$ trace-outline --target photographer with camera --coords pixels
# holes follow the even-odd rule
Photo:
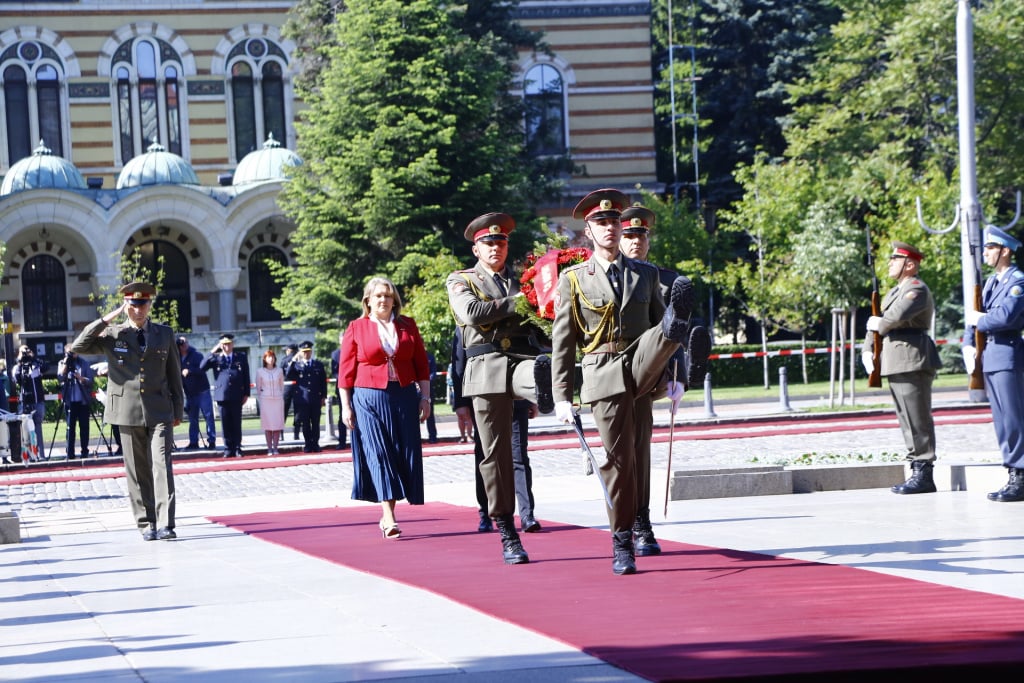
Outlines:
[[[80,438],[81,458],[89,456],[89,449],[91,406],[94,375],[92,368],[73,352],[67,351],[63,359],[58,363],[57,376],[61,384],[66,424],[66,438],[67,442],[66,455],[68,460],[75,459],[76,426]]]
[[[43,446],[43,425],[45,417],[45,394],[42,383],[42,376],[48,369],[48,363],[42,360],[37,359],[31,348],[26,345],[20,345],[15,367],[12,374],[19,391],[20,410],[22,414],[32,415],[37,439],[37,446],[41,457],[45,457]]]

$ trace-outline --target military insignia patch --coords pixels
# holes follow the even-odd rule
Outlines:
[[[1011,288],[1009,293],[1011,297],[1017,298],[1024,294],[1024,289],[1019,285],[1015,285],[1011,287]]]
[[[916,299],[918,295],[918,293],[914,291],[910,291],[905,294],[905,298],[912,300]]]

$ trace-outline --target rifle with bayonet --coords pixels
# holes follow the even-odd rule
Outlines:
[[[867,245],[867,263],[872,276],[871,310],[872,316],[881,317],[879,285],[873,254],[869,226],[865,225],[865,229]],[[880,388],[882,385],[880,372],[881,366],[882,339],[878,332],[869,332],[872,336],[872,348],[873,368],[868,379],[868,388]]]

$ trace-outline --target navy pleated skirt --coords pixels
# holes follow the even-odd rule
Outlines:
[[[411,504],[424,504],[424,488],[422,454],[419,419],[419,395],[415,383],[402,387],[392,381],[386,390],[354,387],[352,400],[355,417],[355,428],[350,435],[354,472],[352,499],[373,502],[405,499]]]

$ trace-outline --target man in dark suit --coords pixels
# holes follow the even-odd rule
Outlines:
[[[289,413],[292,409],[294,390],[294,383],[286,380],[284,384],[284,417],[286,421]],[[297,352],[298,348],[293,342],[285,346],[284,353],[279,365],[284,373]],[[293,413],[293,440],[297,440],[299,436],[299,424]],[[282,440],[284,435],[282,430]]]
[[[524,564],[530,561],[514,526],[515,498],[511,433],[514,400],[521,399],[535,403],[542,414],[553,410],[551,394],[550,359],[540,352],[536,329],[516,310],[516,300],[521,295],[518,278],[506,264],[508,253],[508,235],[515,227],[514,219],[505,213],[489,213],[477,217],[465,228],[464,237],[473,244],[472,250],[478,260],[474,268],[451,273],[446,282],[450,306],[462,333],[467,360],[462,386],[463,394],[472,398],[476,427],[483,448],[484,458],[479,467],[487,492],[489,513],[501,535],[504,563]]]
[[[586,221],[585,233],[595,246],[590,260],[563,270],[558,279],[558,296],[553,331],[552,369],[556,417],[567,424],[574,421],[572,406],[577,348],[583,352],[581,402],[589,404],[606,450],[606,461],[598,469],[610,497],[609,522],[613,544],[613,574],[632,574],[636,572],[633,528],[638,512],[638,430],[652,424],[650,415],[638,416],[637,411],[651,411],[649,401],[637,401],[664,384],[667,362],[687,338],[694,297],[692,281],[684,277],[677,278],[671,288],[667,307],[661,293],[658,269],[650,264],[625,257],[620,253],[621,215],[629,199],[621,192],[610,188],[589,193],[574,209],[573,215]]]
[[[347,428],[341,418],[341,399],[337,381],[340,367],[340,348],[344,335],[344,329],[339,334],[339,347],[332,352],[330,370],[330,380],[334,382],[334,391],[335,401],[338,407],[338,420],[335,422],[338,435],[338,448],[343,449],[347,447]],[[286,362],[284,367],[288,367]]]
[[[293,358],[285,371],[285,381],[295,381],[293,398],[295,418],[302,430],[304,441],[303,453],[316,453],[322,450],[319,443],[321,413],[326,400],[327,390],[327,376],[322,362],[312,357],[313,345],[311,341],[300,342],[298,353]]]
[[[1024,273],[1013,262],[1015,252],[1021,247],[1021,242],[1001,229],[990,226],[984,232],[984,262],[996,271],[986,280],[982,295],[983,311],[967,310],[965,316],[966,328],[963,343],[964,358],[969,373],[974,371],[974,363],[980,360],[993,417],[993,422],[1004,464],[1010,475],[1007,484],[999,490],[988,494],[988,499],[997,502],[1024,502],[1024,339],[1020,336],[1024,325]],[[975,330],[985,335],[987,340],[981,358],[977,359]]]
[[[250,373],[248,359],[245,353],[234,350],[234,334],[226,333],[219,338],[218,343],[204,359],[199,369],[203,372],[212,369],[214,376],[214,397],[220,408],[225,449],[222,457],[242,457],[242,409],[250,395]]]
[[[108,362],[108,376],[104,420],[121,431],[130,506],[144,541],[175,539],[175,499],[171,455],[173,448],[173,429],[183,421],[184,395],[181,378],[179,355],[171,328],[151,321],[149,315],[156,293],[155,287],[149,283],[133,282],[121,288],[125,303],[87,326],[67,349],[75,354],[103,354]],[[124,311],[128,320],[119,324],[111,324]]]
[[[935,307],[931,291],[918,275],[923,254],[908,243],[893,242],[893,252],[888,261],[888,274],[898,282],[887,294],[881,306],[881,316],[871,316],[867,322],[867,333],[862,351],[862,362],[869,376],[874,370],[873,346],[875,334],[882,337],[880,374],[887,378],[911,466],[911,476],[903,483],[891,487],[891,491],[898,494],[931,493],[937,491],[933,479],[933,464],[935,460],[935,430],[932,412],[932,387],[936,371],[942,366],[936,347],[928,332],[931,326]]]

